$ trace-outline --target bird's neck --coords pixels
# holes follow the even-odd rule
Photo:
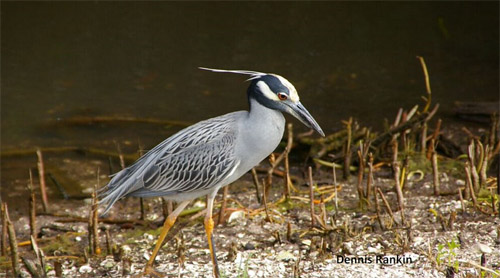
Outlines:
[[[255,99],[251,98],[249,101],[250,108],[248,114],[248,123],[246,124],[252,125],[256,125],[256,127],[271,127],[276,128],[280,130],[284,129],[285,119],[281,111],[271,109],[261,104]]]
[[[245,172],[249,170],[265,158],[276,149],[282,139],[285,125],[285,119],[282,113],[279,111],[267,108],[256,101],[251,99],[250,102],[250,110],[247,115],[248,115],[241,123],[240,127],[241,137],[242,138],[239,152],[246,155],[250,152],[253,154],[250,159],[246,159],[241,162],[241,169]]]

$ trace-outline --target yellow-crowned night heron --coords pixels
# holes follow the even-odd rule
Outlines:
[[[285,119],[282,112],[287,112],[323,136],[323,131],[299,100],[296,89],[289,81],[278,75],[251,71],[235,70],[221,70],[201,68],[215,72],[225,72],[249,75],[251,82],[247,91],[250,111],[238,111],[199,122],[176,133],[146,153],[132,165],[116,174],[100,194],[100,203],[108,203],[103,214],[107,213],[114,203],[123,197],[129,196],[148,197],[161,196],[166,199],[178,202],[178,206],[167,218],[153,252],[144,270],[144,274],[154,274],[153,262],[166,235],[178,216],[190,201],[201,196],[208,195],[207,213],[204,221],[215,278],[219,275],[212,235],[213,228],[212,211],[214,199],[219,189],[233,182],[243,175],[273,152],[280,142],[284,133]]]

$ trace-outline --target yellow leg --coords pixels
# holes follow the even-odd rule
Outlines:
[[[180,203],[176,209],[169,215],[165,221],[160,235],[158,239],[152,254],[148,262],[147,263],[143,274],[146,275],[150,274],[159,277],[164,276],[160,274],[153,269],[154,260],[158,253],[167,234],[170,229],[174,224],[176,220],[178,215],[182,212],[189,202],[190,201],[185,201]]]
[[[215,196],[215,194],[211,194],[214,196],[209,195],[211,196],[208,197],[207,212],[204,223],[208,242],[213,266],[213,273],[215,278],[219,278],[220,275],[217,262],[215,247],[213,241],[213,234],[214,222],[212,218],[212,213],[213,203]]]

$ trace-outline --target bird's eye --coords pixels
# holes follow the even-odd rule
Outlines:
[[[289,97],[284,93],[278,93],[278,98],[283,101],[287,99]]]

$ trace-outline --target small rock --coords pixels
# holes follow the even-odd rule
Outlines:
[[[243,246],[244,250],[255,250],[255,245],[253,243],[249,242],[248,242]]]
[[[115,266],[115,262],[111,259],[107,259],[103,261],[102,261],[100,265],[105,268],[108,269],[110,269]]]
[[[151,242],[154,238],[154,236],[148,233],[144,233],[143,237],[146,239],[150,240]]]
[[[488,254],[492,252],[492,249],[488,246],[484,244],[480,243],[476,243],[476,246],[475,246],[478,251],[482,253]]]
[[[287,261],[294,260],[295,258],[292,253],[291,253],[287,251],[280,251],[277,256],[276,258],[281,261]]]
[[[343,244],[343,248],[346,252],[348,254],[355,254],[355,253],[352,247],[353,243],[351,242],[344,242]]]
[[[234,260],[235,265],[237,265],[237,266],[242,264],[243,262],[244,264],[244,261],[242,257],[241,253],[237,253],[236,256],[236,258]]]
[[[314,259],[316,259],[318,257],[319,253],[318,251],[312,251],[314,252],[310,252],[309,257],[309,258]]]
[[[254,270],[249,269],[247,272],[248,273],[248,277],[255,277],[256,275],[256,271]]]
[[[79,268],[79,272],[83,274],[84,273],[89,273],[93,270],[91,266],[90,268],[90,265],[86,264],[84,265],[83,265]]]
[[[123,245],[122,244],[121,249],[123,253],[124,254],[126,255],[130,253],[132,250],[128,245]]]
[[[458,179],[455,181],[455,184],[458,186],[465,186],[465,184],[466,184],[464,180]]]
[[[238,220],[243,219],[244,219],[245,215],[245,212],[242,210],[238,210],[240,211],[236,211],[232,212],[228,219],[228,223],[231,223]]]

